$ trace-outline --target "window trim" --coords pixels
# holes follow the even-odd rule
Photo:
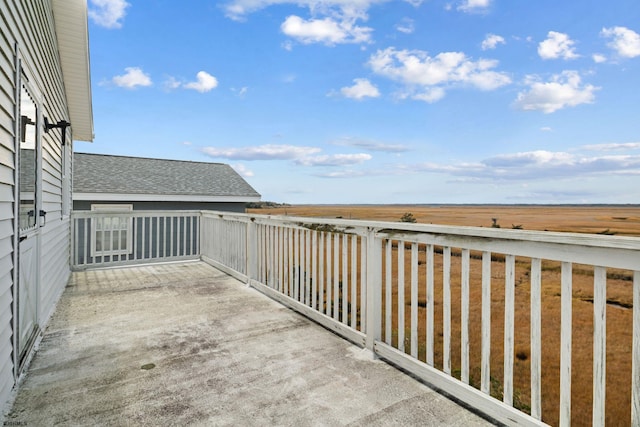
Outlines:
[[[92,235],[90,253],[91,257],[118,256],[129,255],[133,253],[133,217],[129,218],[128,223],[124,228],[113,228],[106,230],[98,230],[98,220],[104,224],[105,219],[110,218],[119,218],[115,217],[104,216],[103,218],[91,218],[91,233]],[[97,250],[96,246],[98,239],[98,232],[104,233],[102,241],[104,241],[104,237],[105,231],[109,232],[109,235],[112,240],[113,231],[126,232],[126,243],[124,248],[105,250]],[[91,212],[125,213],[133,212],[133,204],[91,204]]]
[[[42,185],[41,177],[42,135],[41,129],[43,104],[41,94],[36,85],[31,83],[28,70],[22,67],[23,64],[20,61],[19,80],[17,89],[18,99],[16,105],[17,113],[17,117],[22,117],[22,105],[23,89],[31,100],[35,108],[34,115],[35,120],[33,132],[34,144],[33,150],[34,186],[33,191],[28,193],[22,191],[21,170],[25,161],[20,144],[22,144],[23,132],[22,125],[19,119],[17,122],[16,145],[17,154],[16,175],[16,192],[18,212],[18,232],[21,237],[32,233],[40,228],[39,217],[38,213],[41,211]],[[21,209],[21,200],[28,198],[28,196],[33,195],[33,210],[34,224],[25,227],[21,227],[20,222],[22,219],[20,211]]]

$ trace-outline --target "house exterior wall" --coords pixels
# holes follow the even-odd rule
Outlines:
[[[18,95],[22,81],[28,78],[28,83],[38,94],[38,116],[41,121],[45,116],[52,122],[69,119],[54,23],[52,0],[0,0],[0,21],[3,27],[0,37],[0,406],[5,404],[20,372],[17,367],[16,344],[16,300],[18,281],[18,256],[19,250],[16,183],[19,177],[17,171],[18,157]],[[63,182],[70,186],[70,181],[63,172],[72,158],[63,159],[65,150],[68,158],[72,138],[67,137],[67,146],[62,148],[60,129],[47,133],[41,131],[41,154],[38,160],[38,180],[41,196],[36,209],[46,211],[46,223],[41,222],[37,230],[38,262],[37,322],[41,330],[46,325],[67,282],[70,273],[69,260],[69,220],[68,209],[70,196],[70,189],[62,190]]]
[[[75,200],[73,203],[73,210],[91,210],[91,204],[105,204],[109,205],[118,204],[126,204],[133,205],[133,210],[143,211],[147,210],[151,211],[156,210],[209,210],[224,211],[238,213],[244,213],[246,204],[230,202],[223,203],[211,202],[166,202],[162,201],[154,202],[133,202],[124,200],[120,202],[94,200],[96,201],[81,201]]]

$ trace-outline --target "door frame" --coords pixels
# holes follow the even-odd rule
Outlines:
[[[42,144],[43,122],[43,99],[42,92],[28,61],[24,61],[20,46],[16,42],[15,55],[15,92],[14,173],[14,226],[13,289],[13,346],[14,374],[17,379],[24,368],[40,331],[40,318],[41,250],[41,230],[39,213],[42,208]],[[21,110],[20,99],[23,85],[26,88],[36,107],[35,144],[34,150],[35,164],[34,212],[35,224],[33,228],[21,234],[20,227],[20,145],[22,129],[20,117]],[[26,347],[22,348],[20,325],[21,321],[20,316],[21,244],[26,239],[31,240],[35,252],[34,281],[32,298],[35,302],[33,330],[26,339]]]

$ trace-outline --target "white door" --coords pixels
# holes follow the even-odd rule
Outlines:
[[[36,101],[26,83],[22,83],[20,95],[20,117],[17,190],[18,196],[19,241],[18,262],[17,316],[16,323],[18,329],[17,333],[18,361],[22,365],[32,346],[39,331],[38,316],[39,284],[39,212],[41,188],[39,180],[40,135],[39,114]]]
[[[38,247],[37,243],[38,239],[37,235],[33,235],[26,238],[20,242],[19,265],[19,286],[17,298],[18,312],[18,350],[20,366],[28,354],[39,331],[38,318]]]

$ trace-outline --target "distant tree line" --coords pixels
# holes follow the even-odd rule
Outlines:
[[[268,201],[261,201],[259,202],[250,202],[246,204],[246,208],[249,209],[259,209],[268,208],[287,207],[292,205],[285,203],[280,203]]]

